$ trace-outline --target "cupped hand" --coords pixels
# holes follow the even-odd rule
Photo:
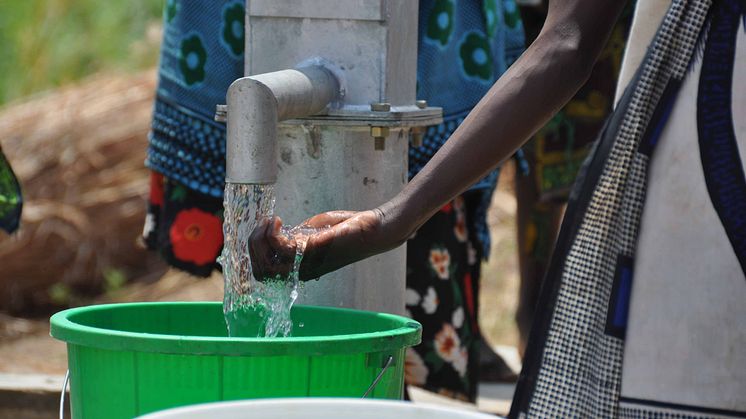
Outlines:
[[[279,217],[263,218],[251,233],[249,241],[249,250],[253,274],[256,279],[260,281],[273,278],[278,275],[286,276],[293,266],[297,243],[293,237],[289,237],[282,232],[282,222]]]
[[[359,260],[391,249],[401,243],[384,223],[384,218],[378,210],[358,211],[332,211],[316,215],[306,220],[302,225],[316,230],[308,233],[305,251],[300,268],[300,279],[305,280],[315,278]],[[282,221],[275,217],[262,221],[252,233],[250,241],[250,253],[255,276],[259,279],[273,277],[277,275],[286,275],[292,269],[298,241],[295,237],[289,237],[282,233]]]

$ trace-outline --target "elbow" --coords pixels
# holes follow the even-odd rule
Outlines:
[[[575,52],[576,59],[574,69],[576,76],[581,83],[584,84],[590,76],[599,54],[599,53],[591,49],[580,44]]]
[[[601,51],[597,51],[591,46],[584,46],[581,42],[575,51],[576,61],[573,69],[576,78],[575,82],[580,86],[584,85],[591,75],[594,66]]]
[[[599,53],[595,50],[594,45],[582,42],[582,39],[563,39],[560,48],[561,52],[565,57],[563,61],[566,63],[563,67],[567,74],[569,83],[578,87],[582,86],[589,78]],[[573,38],[580,38],[578,36]]]
[[[558,25],[542,32],[541,36],[544,47],[557,64],[556,68],[561,72],[566,85],[578,88],[584,84],[590,76],[595,63],[603,45],[598,41],[598,37],[591,37],[575,25]]]
[[[611,0],[600,2],[586,2],[571,0],[569,1],[550,1],[547,18],[541,35],[545,35],[548,42],[547,46],[559,48],[563,57],[564,70],[567,74],[567,79],[582,84],[589,78],[595,63],[610,35],[617,19],[627,0]]]

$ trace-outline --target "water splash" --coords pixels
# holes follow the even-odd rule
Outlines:
[[[229,334],[231,336],[238,336],[244,328],[242,320],[246,320],[253,310],[248,310],[256,304],[256,298],[251,292],[257,282],[252,273],[251,263],[249,251],[249,241],[250,235],[261,219],[273,215],[275,202],[274,185],[254,185],[226,183],[224,197],[224,242],[223,249],[218,261],[222,266],[224,278],[224,303],[223,307]]]
[[[252,275],[250,256],[248,251],[250,234],[263,217],[268,217],[273,215],[275,201],[273,185],[251,185],[227,183],[225,187],[224,202],[224,247],[218,261],[222,266],[225,280],[224,311],[233,311],[236,305],[247,303],[251,294],[251,286],[254,279]]]
[[[229,336],[247,336],[256,332],[256,318],[260,319],[262,323],[259,327],[258,336],[271,337],[283,336],[288,337],[292,332],[291,308],[298,297],[299,285],[299,270],[308,237],[317,230],[305,226],[283,227],[282,234],[295,239],[297,245],[293,268],[288,275],[257,279],[253,274],[249,252],[249,236],[262,218],[273,216],[275,200],[273,185],[248,185],[227,183],[225,188],[224,209],[224,244],[223,251],[218,261],[222,265],[225,280],[224,303],[224,312]]]
[[[269,337],[283,336],[287,337],[291,335],[293,326],[291,315],[291,309],[299,294],[299,270],[309,235],[317,230],[301,226],[291,228],[283,228],[283,234],[294,239],[296,243],[296,253],[292,269],[287,276],[278,275],[273,278],[265,278],[262,283],[257,284],[253,293],[258,299],[257,303],[265,309],[261,314],[264,320],[264,336]]]

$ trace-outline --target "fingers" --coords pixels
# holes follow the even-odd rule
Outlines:
[[[295,255],[295,241],[285,236],[282,232],[282,221],[276,217],[262,219],[250,235],[249,250],[254,278],[261,281],[279,276],[286,277],[293,267]]]
[[[281,271],[285,271],[284,267],[289,264],[291,268],[295,257],[296,243],[294,239],[285,235],[282,230],[282,220],[278,217],[273,217],[269,222],[267,229],[265,238],[269,246],[272,250],[271,259],[273,266],[279,266]]]
[[[268,242],[269,246],[275,249],[284,249],[291,246],[291,240],[283,234],[282,229],[282,220],[278,217],[273,217],[267,222],[267,227],[265,231],[265,238]]]
[[[379,251],[377,244],[368,237],[375,230],[377,217],[370,217],[371,211],[358,212],[354,211],[330,211],[310,218],[302,224],[307,227],[319,229],[313,232],[297,232],[307,237],[298,240],[307,239],[300,275],[304,280],[313,278]],[[278,217],[263,219],[250,236],[250,254],[254,275],[257,280],[271,279],[279,276],[285,279],[295,264],[297,243],[295,233],[284,234],[282,222]]]
[[[249,243],[249,250],[253,274],[256,279],[261,280],[266,277],[266,269],[270,264],[270,260],[267,259],[266,255],[270,254],[271,250],[265,239],[271,219],[266,218],[259,221],[259,224],[255,227],[250,236]]]
[[[347,220],[352,217],[358,212],[355,211],[329,211],[312,217],[303,222],[303,225],[314,228],[321,228],[336,225]]]

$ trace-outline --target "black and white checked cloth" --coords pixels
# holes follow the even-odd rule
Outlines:
[[[641,417],[632,409],[620,410],[621,369],[624,339],[605,331],[618,258],[633,256],[644,202],[649,158],[640,148],[651,120],[668,85],[683,79],[705,26],[712,0],[674,0],[671,5],[633,81],[610,119],[583,170],[582,177],[575,186],[537,309],[537,314],[510,415],[511,418],[537,417],[586,418]]]

